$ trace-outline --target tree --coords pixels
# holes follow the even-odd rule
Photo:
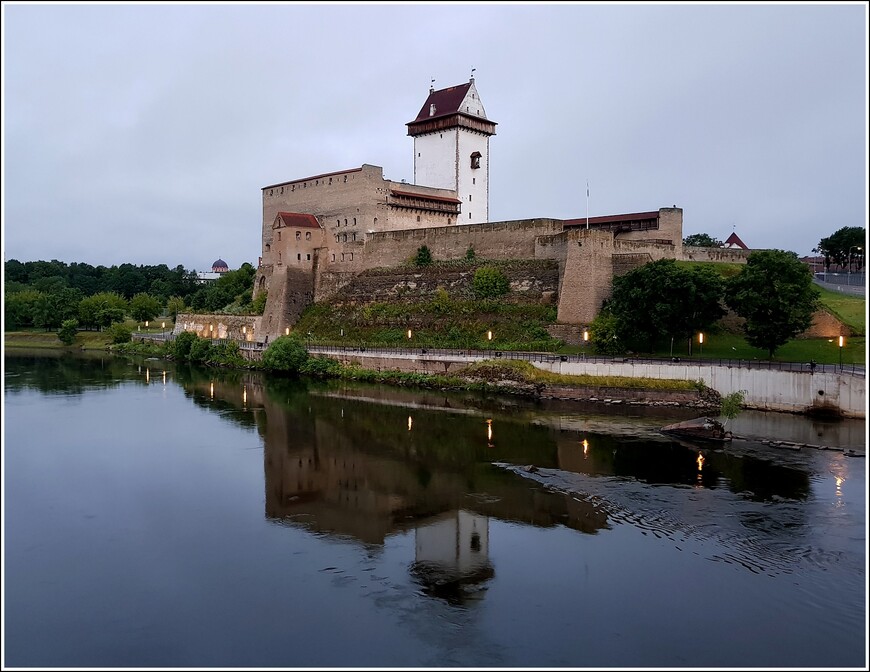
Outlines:
[[[288,336],[282,336],[273,341],[263,353],[262,361],[265,368],[275,371],[279,371],[294,374],[298,374],[307,361],[309,355],[301,338],[295,333]]]
[[[832,262],[842,266],[848,265],[851,270],[854,261],[858,262],[857,269],[863,268],[863,261],[866,251],[866,233],[864,227],[843,227],[828,237],[821,239],[817,247],[813,251],[823,255],[825,259],[825,268],[829,269]]]
[[[184,331],[177,335],[177,337],[170,342],[169,353],[175,358],[181,361],[187,361],[190,357],[190,353],[193,345],[199,337],[194,332]]]
[[[699,247],[722,247],[723,243],[717,239],[705,233],[699,233],[695,234],[692,234],[683,239],[683,244],[686,246]]]
[[[616,316],[612,314],[608,308],[604,308],[598,314],[590,325],[590,338],[593,347],[598,354],[611,356],[619,354],[624,351],[624,347],[618,336],[617,321]]]
[[[473,246],[471,245],[470,244],[466,251],[465,255],[465,259],[468,260],[474,260],[476,256],[476,254]]]
[[[739,274],[727,281],[725,293],[726,302],[735,312],[747,321],[744,328],[747,341],[753,346],[767,350],[771,358],[779,347],[811,325],[813,314],[818,307],[819,293],[813,286],[811,273],[808,267],[798,259],[796,253],[779,250],[760,250],[752,253]]]
[[[112,343],[116,344],[127,343],[132,340],[132,331],[130,327],[120,322],[115,322],[108,326],[107,332],[111,339]]]
[[[476,270],[473,278],[472,285],[475,296],[480,299],[495,298],[507,294],[510,288],[510,283],[508,279],[501,270],[492,266],[482,266]]]
[[[268,296],[267,290],[262,290],[251,303],[250,312],[255,315],[262,315],[264,312]]]
[[[130,300],[129,308],[131,317],[138,322],[143,322],[152,320],[161,312],[161,302],[156,298],[144,292],[138,293]]]
[[[112,292],[101,292],[101,293],[82,299],[79,305],[79,323],[86,328],[95,329],[102,329],[109,326],[113,323],[123,321],[128,307],[127,301],[116,293]]]
[[[72,319],[63,321],[63,322],[58,332],[58,338],[66,345],[72,345],[75,339],[78,329],[78,320]]]
[[[723,428],[728,422],[736,417],[741,413],[747,390],[739,390],[722,397],[720,414],[727,419],[723,424]]]
[[[695,333],[706,330],[726,313],[721,304],[724,288],[722,278],[707,266],[680,266],[672,259],[662,259],[642,266],[614,279],[612,296],[608,307],[617,320],[617,329],[620,340],[633,347],[652,351],[657,343],[666,338],[686,338],[688,343]]]
[[[415,265],[422,267],[430,265],[432,262],[432,256],[428,246],[424,245],[417,249],[417,252],[414,261]]]
[[[185,304],[183,298],[179,296],[172,296],[167,300],[166,309],[167,314],[172,317],[172,320],[175,321],[179,312],[183,312],[185,309]]]

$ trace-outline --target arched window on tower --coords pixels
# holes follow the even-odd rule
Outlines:
[[[480,160],[482,155],[479,151],[475,151],[470,155],[471,163],[471,168],[476,169],[480,168]]]

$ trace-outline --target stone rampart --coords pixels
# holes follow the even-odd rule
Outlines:
[[[177,335],[183,332],[191,332],[202,338],[217,339],[230,339],[238,341],[248,341],[252,342],[261,341],[264,335],[260,328],[261,316],[210,314],[179,313],[176,317],[174,328],[172,334]]]
[[[675,258],[687,261],[739,263],[745,263],[752,251],[734,248],[698,247],[682,246],[682,255]]]

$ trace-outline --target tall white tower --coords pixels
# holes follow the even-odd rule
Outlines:
[[[414,121],[407,123],[408,134],[414,138],[414,183],[420,185],[455,190],[462,204],[457,224],[474,224],[488,221],[489,191],[489,137],[495,134],[496,123],[488,120],[472,76],[468,83],[436,91],[430,87],[429,96]]]

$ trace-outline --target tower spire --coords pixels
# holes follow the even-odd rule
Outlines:
[[[474,83],[474,73],[476,69],[477,68],[472,68],[471,71],[470,82]]]

